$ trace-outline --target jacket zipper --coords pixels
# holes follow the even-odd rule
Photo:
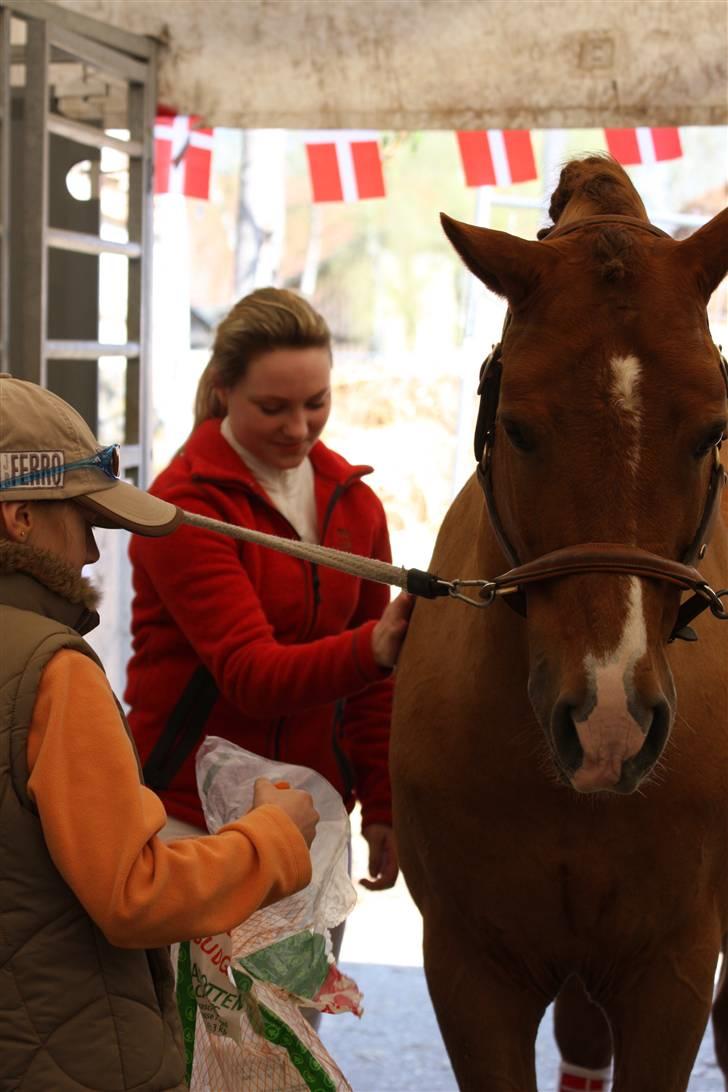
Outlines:
[[[352,765],[341,745],[339,738],[339,732],[344,718],[346,699],[340,699],[336,704],[332,729],[332,748],[343,782],[342,798],[345,802],[354,788],[354,773]]]
[[[322,523],[321,536],[321,544],[324,545],[328,527],[336,505],[350,486],[361,479],[362,473],[352,475],[344,481],[337,484],[329,499]],[[313,608],[311,621],[303,640],[307,640],[314,630],[320,605],[320,580],[318,563],[311,562],[310,567],[312,580]]]
[[[282,730],[286,719],[285,717],[280,717],[274,726],[273,737],[272,758],[275,760],[279,760],[281,756],[280,753],[280,747]]]
[[[343,777],[347,796],[353,787],[353,774],[347,758],[340,746],[337,736],[337,726],[343,717],[343,700],[337,704],[334,718],[333,739],[332,739],[334,754]],[[319,566],[316,562],[305,563],[311,572],[312,609],[310,622],[301,642],[308,640],[313,632],[317,621],[321,600]],[[327,530],[336,505],[341,497],[353,483],[361,479],[362,474],[356,474],[351,476],[342,483],[336,485],[327,505],[322,523],[321,536],[321,543],[324,543]],[[286,717],[281,717],[276,723],[273,739],[273,758],[278,761],[281,757],[281,741]]]
[[[346,699],[339,699],[335,706],[332,730],[332,750],[342,778],[343,786],[342,798],[345,802],[353,790],[355,778],[352,766],[340,743],[339,736],[340,728],[343,722],[346,703]],[[360,480],[362,474],[353,475],[344,482],[336,486],[329,500],[322,524],[321,542],[324,543],[327,530],[335,507],[341,497],[354,482]],[[320,594],[318,570],[318,565],[312,565],[314,584],[314,596],[315,610],[317,613],[320,602]]]

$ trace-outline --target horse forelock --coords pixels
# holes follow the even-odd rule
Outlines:
[[[608,227],[600,230],[594,238],[593,251],[600,274],[606,280],[611,281],[620,280],[633,270],[633,259],[635,254],[634,235],[624,228],[614,227]]]

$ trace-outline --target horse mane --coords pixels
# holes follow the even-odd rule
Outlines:
[[[569,205],[582,216],[603,215],[626,215],[649,222],[644,204],[627,173],[617,161],[607,154],[593,154],[583,158],[571,160],[562,168],[558,184],[551,197],[549,212],[553,226],[537,233],[539,238],[546,237],[557,224]],[[622,279],[629,270],[634,241],[630,233],[616,226],[602,228],[594,240],[594,251],[602,276],[608,280]]]

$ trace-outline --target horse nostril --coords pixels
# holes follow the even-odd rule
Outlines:
[[[624,763],[624,780],[628,782],[643,775],[645,771],[651,768],[660,756],[671,731],[672,719],[672,712],[669,703],[665,700],[660,700],[653,705],[651,711],[651,719],[646,734],[645,741],[640,751]]]
[[[552,716],[551,727],[554,747],[559,760],[567,773],[572,773],[580,767],[584,758],[584,752],[578,736],[572,714],[575,706],[562,699],[555,707]]]

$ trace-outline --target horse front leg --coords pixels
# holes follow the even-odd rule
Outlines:
[[[561,988],[555,1002],[553,1019],[554,1035],[563,1063],[593,1073],[602,1073],[609,1069],[612,1058],[612,1039],[610,1027],[602,1009],[591,1000],[581,980],[574,974],[567,979]]]
[[[723,939],[723,961],[720,979],[713,1008],[712,1019],[716,1058],[725,1078],[727,1092],[728,1092],[728,934]]]
[[[498,963],[487,956],[477,942],[471,944],[458,930],[462,922],[455,918],[434,915],[424,908],[424,963],[429,990],[440,1028],[461,1092],[537,1092],[535,1064],[535,1040],[539,1024],[550,998],[535,991],[531,983],[512,981]]]
[[[663,1092],[686,1092],[693,1067],[711,1011],[715,969],[718,953],[716,948],[709,950],[703,938],[691,939],[679,948],[657,955],[641,969],[631,968],[625,979],[628,983],[600,1001],[611,1024],[615,1052],[613,1092],[643,1092],[647,1088]]]

